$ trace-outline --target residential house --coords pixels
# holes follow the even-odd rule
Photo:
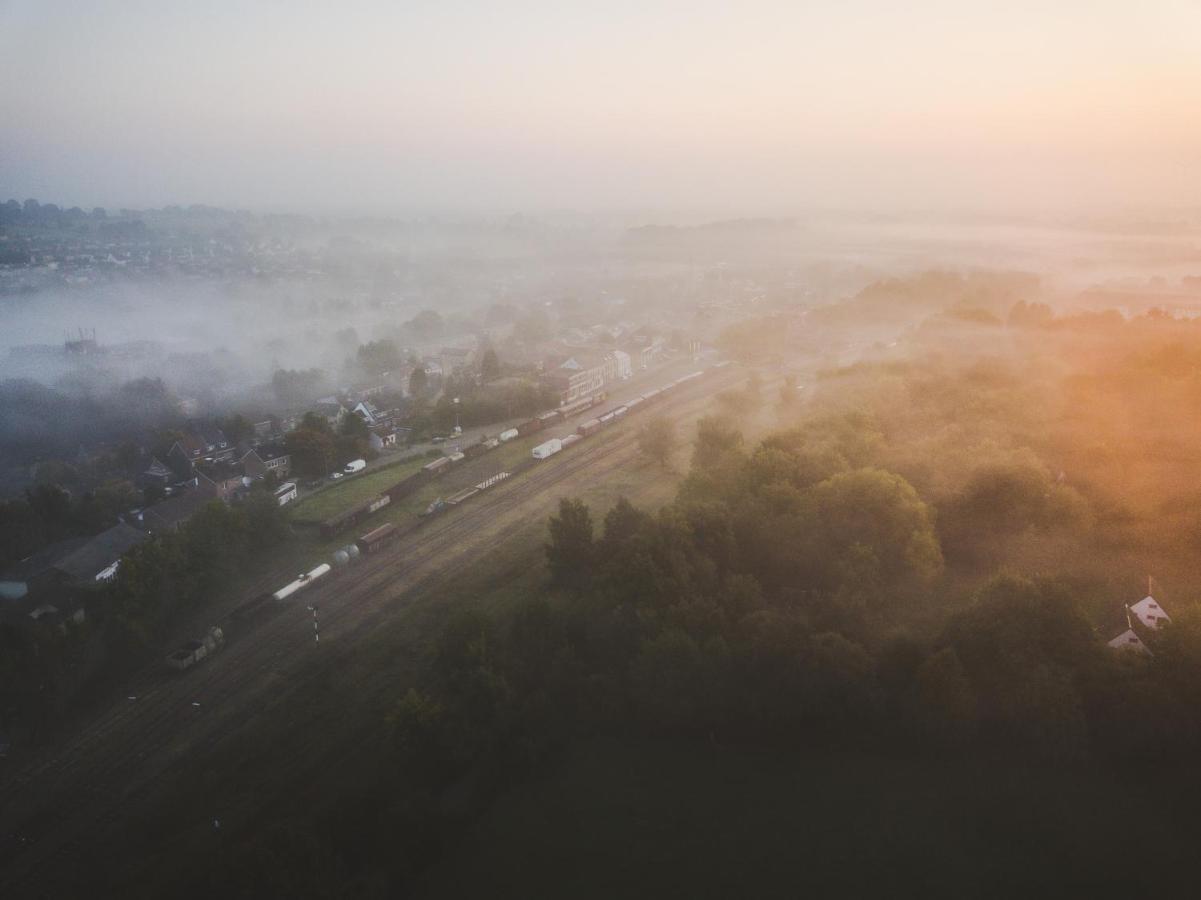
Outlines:
[[[560,361],[553,361],[544,365],[543,379],[559,393],[560,404],[564,405],[586,397],[593,396],[602,390],[606,381],[606,369],[611,366],[615,373],[616,360],[607,360],[602,356],[580,352]]]
[[[209,499],[217,499],[227,503],[237,499],[247,486],[248,479],[224,465],[196,471],[196,492]]]
[[[331,396],[316,401],[313,412],[324,417],[333,429],[337,431],[348,412],[344,405],[335,397]]]
[[[440,352],[440,360],[442,371],[450,374],[470,368],[474,363],[476,356],[476,351],[474,347],[469,348],[459,347],[443,347]]]
[[[241,457],[240,462],[245,475],[254,478],[264,477],[268,474],[273,474],[282,481],[290,472],[290,455],[283,446],[265,444],[257,448],[249,450]]]
[[[0,574],[0,609],[7,614],[15,607],[10,605],[53,584],[56,579],[54,566],[86,543],[88,539],[82,537],[68,539],[51,544]],[[28,610],[22,607],[20,614],[25,614]]]
[[[206,504],[213,502],[213,498],[195,490],[189,490],[175,497],[169,498],[142,510],[139,518],[141,527],[153,534],[176,530],[188,521]]]
[[[175,479],[175,473],[166,465],[156,457],[153,457],[150,465],[139,477],[139,483],[144,487],[151,487],[164,488]]]
[[[358,415],[369,427],[378,425],[381,415],[380,411],[374,404],[365,400],[360,402],[353,408],[352,412]]]
[[[1122,650],[1131,650],[1150,655],[1151,652],[1144,642],[1138,636],[1132,628],[1127,630],[1107,643],[1110,648]]]
[[[370,429],[368,437],[369,445],[378,452],[390,449],[394,449],[398,444],[399,434],[395,427],[389,425],[387,426],[380,426]]]
[[[612,358],[612,366],[614,377],[618,380],[623,380],[632,377],[632,363],[630,354],[621,350],[612,350],[606,355]]]
[[[1129,608],[1143,626],[1153,631],[1158,630],[1162,623],[1171,621],[1167,614],[1152,596],[1147,596]]]

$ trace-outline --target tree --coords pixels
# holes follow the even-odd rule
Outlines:
[[[314,368],[306,370],[277,370],[272,376],[272,386],[278,400],[281,404],[290,405],[307,402],[319,394],[325,382],[325,374],[319,369]]]
[[[439,336],[444,332],[445,324],[443,317],[434,310],[422,310],[412,319],[406,323],[406,327],[417,337],[421,339],[428,339]]]
[[[358,348],[356,356],[359,365],[366,374],[376,376],[389,372],[400,367],[403,361],[400,351],[394,342],[390,340],[385,339],[364,344]]]
[[[665,417],[661,416],[648,421],[638,432],[638,439],[640,451],[646,456],[664,467],[668,466],[671,458],[677,447],[677,438],[673,423]]]
[[[694,445],[693,466],[702,469],[714,466],[728,455],[740,451],[743,441],[742,434],[731,423],[718,417],[703,417],[698,423],[697,437]]]
[[[550,542],[544,547],[553,581],[556,585],[578,589],[584,586],[590,577],[595,556],[593,524],[589,508],[582,500],[565,498],[560,501],[558,515],[549,519]]]
[[[931,513],[912,486],[899,475],[876,469],[861,469],[835,475],[815,486],[806,509],[807,531],[819,536],[815,547],[817,563],[825,569],[827,576],[839,581],[853,571],[861,584],[867,572],[865,564],[886,584],[905,577],[926,581],[941,573],[943,560]]]
[[[488,345],[485,349],[481,359],[481,364],[480,369],[481,375],[484,380],[491,380],[497,378],[500,374],[500,364],[496,353],[492,346]]]
[[[346,437],[350,437],[366,441],[370,432],[364,419],[358,413],[352,412],[343,417],[339,429],[341,436]]]
[[[249,438],[253,433],[253,425],[244,415],[235,414],[224,419],[221,423],[221,429],[231,444],[236,445]]]
[[[961,746],[974,736],[978,714],[978,703],[975,692],[954,648],[946,647],[926,659],[917,670],[911,690],[909,719],[918,730],[921,738],[941,748],[952,749]]]
[[[410,375],[409,384],[409,394],[417,398],[426,391],[429,381],[428,375],[423,367],[417,366]]]
[[[310,478],[321,477],[327,474],[334,462],[335,450],[333,438],[326,424],[326,430],[322,431],[306,427],[297,428],[285,437],[285,445],[292,458],[292,462],[298,474]]]

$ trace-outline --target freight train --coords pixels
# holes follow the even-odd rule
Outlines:
[[[433,460],[414,473],[396,483],[380,495],[320,523],[320,536],[328,539],[350,529],[388,503],[394,503],[415,493],[421,486],[441,476],[464,460],[475,458],[494,449],[503,442],[540,432],[577,414],[603,405],[607,398],[607,393],[601,392],[531,418],[516,427],[501,432],[498,437],[471,445]],[[559,439],[550,439],[541,443],[534,454],[534,459],[542,459],[574,444],[578,439],[591,435],[616,419],[661,399],[682,384],[703,375],[703,371],[697,371],[646,393],[584,422],[567,437],[576,439],[555,444]]]

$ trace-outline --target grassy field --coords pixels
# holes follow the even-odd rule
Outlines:
[[[326,487],[292,506],[293,518],[306,521],[319,522],[345,511],[379,494],[428,463],[430,459],[421,457],[357,475],[345,478]]]

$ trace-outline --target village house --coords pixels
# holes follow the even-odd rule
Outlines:
[[[290,456],[283,446],[265,444],[245,452],[239,461],[246,476],[253,478],[260,478],[272,474],[282,480],[290,473]]]

